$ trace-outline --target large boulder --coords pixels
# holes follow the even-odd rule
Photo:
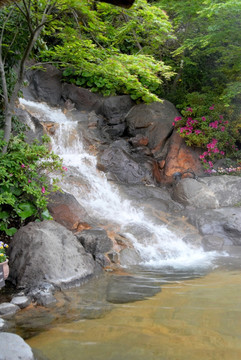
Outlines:
[[[86,111],[93,111],[93,110],[97,113],[99,112],[102,102],[102,97],[99,95],[93,93],[87,89],[81,88],[73,84],[68,84],[64,83],[62,87],[62,95],[65,101],[69,101],[70,100],[75,106],[77,110]]]
[[[174,105],[164,99],[163,103],[159,102],[155,102],[151,104],[142,104],[134,106],[129,112],[126,117],[127,128],[129,135],[134,136],[138,134],[144,135],[148,137],[149,141],[148,145],[154,153],[158,152],[163,149],[167,138],[168,138],[173,130],[173,126],[172,124],[176,116],[180,116]]]
[[[5,332],[1,332],[0,335],[0,360],[35,360],[35,358],[31,348],[30,347],[21,337],[15,334]]]
[[[135,104],[133,100],[132,101],[129,95],[122,95],[120,96],[114,96],[104,99],[101,107],[100,112],[105,118],[106,119],[108,124],[112,125],[116,125],[120,123],[124,123],[125,117],[128,112]]]
[[[154,183],[153,179],[152,168],[152,163],[147,157],[143,156],[135,156],[132,154],[130,152],[129,144],[124,140],[119,140],[114,142],[99,156],[98,163],[98,168],[103,171],[109,172],[113,175],[115,179],[123,183],[131,184],[150,183]]]
[[[32,96],[39,101],[44,101],[51,105],[55,106],[61,104],[62,90],[62,83],[61,85],[62,72],[53,66],[48,64],[42,69],[31,70],[27,74],[27,78],[29,82],[29,90]]]
[[[200,161],[199,157],[200,153],[199,149],[192,148],[187,146],[183,138],[175,131],[174,131],[168,141],[166,148],[166,154],[164,154],[165,158],[163,170],[163,174],[164,178],[169,179],[171,182],[172,177],[175,172],[183,172],[190,169],[197,175],[203,175],[203,168]]]
[[[215,208],[240,205],[241,197],[241,178],[237,176],[221,175],[223,176],[204,177],[198,180],[193,179],[189,178],[185,178],[178,182],[173,188],[173,193],[172,195],[173,199],[179,202],[184,205],[189,205],[193,206],[197,208]]]
[[[186,211],[186,215],[189,222],[196,227],[204,238],[202,241],[204,247],[209,249],[213,242],[220,238],[219,245],[215,247],[217,249],[223,245],[241,245],[241,207],[233,208],[226,207],[221,209],[191,209]],[[209,236],[209,242],[206,241]]]
[[[67,193],[62,191],[62,192],[58,191],[58,192],[53,193],[49,196],[48,209],[54,220],[60,224],[64,226],[69,230],[78,232],[84,229],[89,229],[90,227],[91,220],[88,214],[84,208],[78,202],[73,195]]]
[[[30,223],[22,228],[14,235],[9,249],[10,255],[9,259],[10,271],[9,280],[18,287],[30,288],[35,287],[39,284],[46,282],[58,286],[68,286],[73,285],[78,282],[93,274],[95,269],[95,263],[91,255],[87,254],[83,247],[72,233],[61,225],[53,221],[46,221],[42,222]]]

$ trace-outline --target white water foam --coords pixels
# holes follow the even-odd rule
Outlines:
[[[206,253],[200,248],[193,247],[180,239],[164,225],[156,225],[144,213],[140,208],[135,208],[131,201],[122,199],[116,186],[108,182],[104,174],[100,172],[96,169],[96,157],[86,152],[77,131],[78,121],[74,121],[60,110],[51,108],[45,104],[32,102],[21,99],[20,102],[28,111],[42,122],[48,121],[59,124],[52,139],[53,150],[63,158],[65,167],[74,168],[75,176],[80,176],[84,181],[84,185],[74,185],[67,182],[62,184],[63,190],[73,194],[85,208],[89,214],[103,224],[113,223],[118,225],[120,232],[131,241],[141,258],[141,264],[158,267],[164,267],[169,266],[177,268],[198,267],[207,267],[211,265],[217,253],[213,252]],[[70,144],[69,138],[71,138],[71,147]]]

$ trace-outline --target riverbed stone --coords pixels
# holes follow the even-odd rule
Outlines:
[[[31,347],[19,336],[15,334],[5,332],[1,332],[0,335],[0,360],[35,360],[34,357]]]
[[[92,254],[93,258],[103,267],[107,266],[111,263],[105,255],[108,252],[113,249],[113,242],[108,236],[105,230],[103,229],[91,229],[89,230],[85,230],[78,234],[76,236],[85,249],[86,252]]]
[[[5,302],[0,304],[0,315],[3,317],[11,317],[17,313],[20,309],[20,307],[14,304],[9,303]]]
[[[10,272],[9,280],[18,287],[28,288],[35,287],[43,282],[47,282],[57,286],[65,287],[73,285],[77,282],[81,281],[92,275],[95,269],[95,263],[92,257],[86,253],[83,247],[72,233],[61,225],[53,221],[44,221],[42,222],[30,223],[19,230],[14,236],[10,245],[10,254],[9,258]]]
[[[31,301],[31,298],[26,296],[14,296],[12,300],[11,299],[11,304],[17,305],[18,306],[22,309],[30,305]]]

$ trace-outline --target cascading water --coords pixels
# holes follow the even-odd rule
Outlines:
[[[78,128],[81,124],[81,112],[77,121],[71,115],[65,115],[61,110],[51,108],[45,104],[20,99],[21,104],[42,123],[46,122],[57,123],[54,134],[51,138],[53,150],[63,158],[65,166],[69,168],[76,178],[80,177],[82,185],[70,183],[69,178],[61,184],[62,189],[73,194],[77,199],[85,208],[91,217],[98,221],[102,225],[113,224],[113,226],[117,226],[122,234],[131,241],[141,258],[141,264],[159,267],[163,267],[167,266],[180,267],[198,266],[205,267],[210,265],[215,256],[214,252],[206,253],[200,248],[193,247],[187,244],[179,238],[164,225],[158,225],[145,215],[143,211],[139,208],[135,208],[129,200],[122,199],[116,185],[110,184],[103,173],[99,172],[96,167],[96,160],[95,156],[87,153],[79,136]]]

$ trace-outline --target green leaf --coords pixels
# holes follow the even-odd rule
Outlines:
[[[5,220],[9,217],[9,213],[6,211],[1,211],[0,214],[0,219]]]
[[[17,231],[17,229],[13,227],[11,228],[5,230],[5,231],[8,236],[13,236]]]
[[[17,213],[23,220],[27,218],[36,214],[36,210],[35,206],[32,203],[26,202],[24,203],[19,204],[17,209],[16,210]]]
[[[52,220],[53,219],[48,210],[47,209],[41,213],[41,216],[43,220]]]

